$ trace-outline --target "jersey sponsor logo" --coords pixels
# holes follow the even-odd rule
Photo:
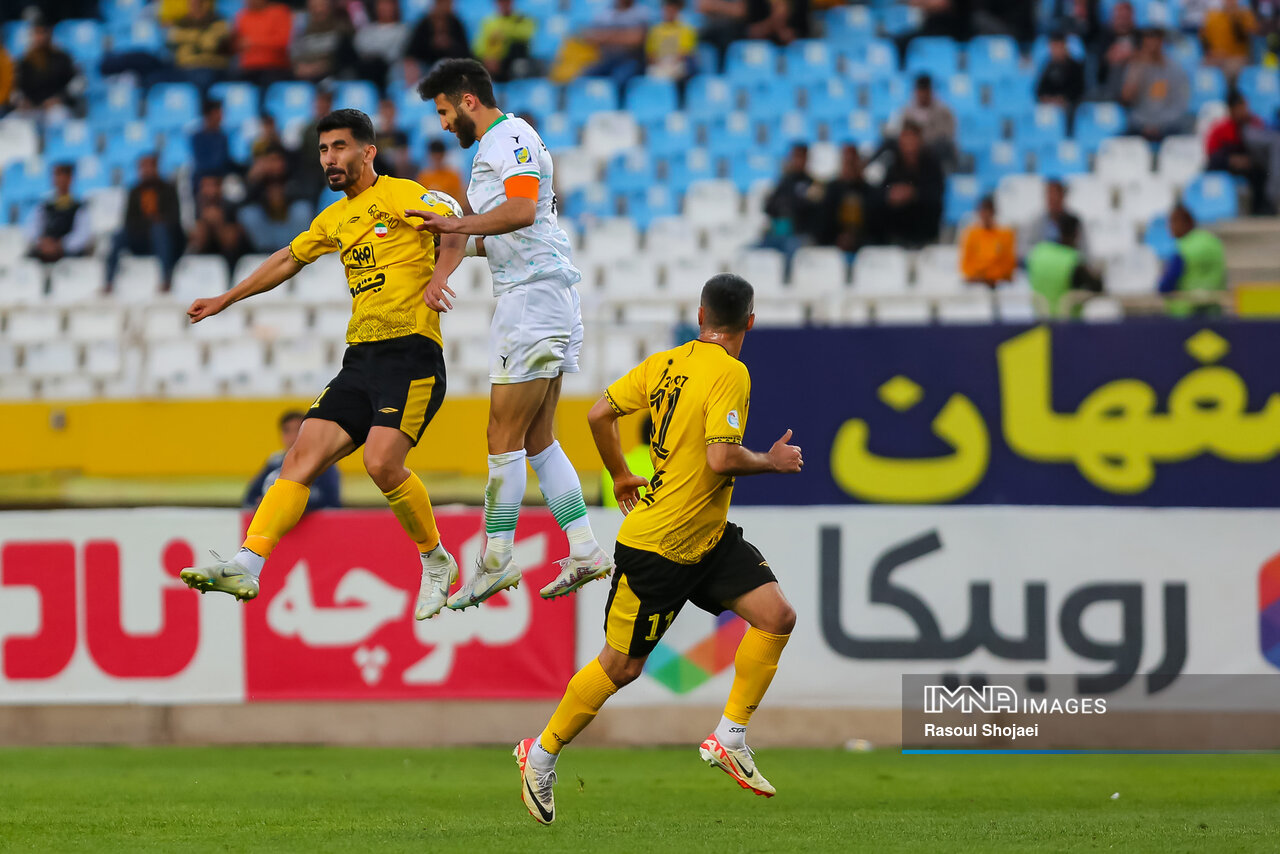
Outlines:
[[[388,414],[392,414],[398,412],[399,410],[398,408],[390,407],[384,407],[379,410],[380,413]]]
[[[374,224],[374,229],[373,229],[375,236],[381,239],[387,237],[389,229],[386,223],[381,221]]]
[[[730,410],[726,417],[726,420],[730,427],[736,430],[740,428],[740,418],[737,410]]]
[[[359,281],[354,285],[350,287],[350,293],[353,298],[367,291],[378,291],[385,283],[385,274],[380,272],[375,275],[366,278]]]
[[[507,368],[508,358],[509,360],[509,355],[501,355],[500,353],[499,357],[502,361],[503,369]]]
[[[526,164],[530,162],[531,158],[530,152],[527,146],[522,146],[515,149],[514,154],[516,162],[520,164]]]
[[[361,218],[360,214],[352,217],[348,220],[349,225],[358,222]]]
[[[368,269],[376,266],[376,254],[372,243],[359,243],[352,247],[346,257],[346,266],[353,269]]]
[[[396,218],[389,214],[382,211],[374,204],[367,209],[367,213],[375,222],[375,231],[377,228],[377,224],[380,224],[385,228],[393,230],[401,223]]]

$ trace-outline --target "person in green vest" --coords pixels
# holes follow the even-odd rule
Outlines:
[[[655,472],[650,453],[650,445],[654,423],[649,415],[644,415],[640,427],[640,442],[624,455],[629,468],[634,474],[650,479]],[[613,482],[607,470],[601,472],[601,499],[603,507],[618,508],[613,488]]]
[[[483,19],[472,47],[474,55],[487,67],[494,82],[506,82],[514,78],[531,76],[530,59],[530,44],[536,30],[537,22],[531,17],[515,12],[513,0],[497,0],[495,13]]]
[[[1196,227],[1194,215],[1183,204],[1177,204],[1169,216],[1169,230],[1176,241],[1176,252],[1167,260],[1159,286],[1159,292],[1163,294],[1197,292],[1221,292],[1227,289],[1227,274],[1224,248],[1220,239],[1211,232]],[[1201,316],[1215,316],[1221,313],[1220,304],[1174,299],[1168,302],[1169,314],[1176,317]]]
[[[1065,313],[1063,298],[1070,290],[1100,292],[1102,288],[1101,279],[1085,262],[1078,248],[1081,229],[1079,218],[1067,213],[1059,220],[1057,240],[1044,240],[1034,246],[1027,259],[1027,269],[1031,288],[1046,301],[1050,317],[1062,317]]]

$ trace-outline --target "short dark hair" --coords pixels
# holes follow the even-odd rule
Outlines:
[[[298,410],[288,410],[281,415],[278,422],[279,429],[283,430],[289,423],[295,420],[303,420],[306,414]]]
[[[423,101],[433,101],[437,95],[444,94],[455,106],[465,94],[473,94],[482,105],[492,108],[496,106],[492,80],[486,67],[476,59],[462,58],[452,58],[438,61],[418,85],[418,92]]]
[[[988,194],[981,197],[978,203],[978,209],[989,209],[995,212],[995,200],[993,195]]]
[[[1184,217],[1193,229],[1196,225],[1196,218],[1190,209],[1182,202],[1178,202],[1173,207],[1169,215],[1169,221],[1171,221],[1176,217]]]
[[[1045,185],[1047,189],[1056,189],[1064,193],[1066,192],[1066,185],[1060,178],[1051,178],[1045,181]]]
[[[1078,241],[1081,229],[1081,224],[1079,219],[1075,216],[1071,214],[1066,214],[1060,218],[1058,223],[1059,237],[1059,243],[1070,246],[1074,246]]]
[[[1247,106],[1247,100],[1243,94],[1238,88],[1232,87],[1227,94],[1226,105],[1231,108],[1241,105]]]
[[[750,283],[740,276],[732,273],[722,273],[711,277],[705,284],[701,293],[701,305],[704,310],[704,319],[707,326],[728,331],[745,331],[753,311],[754,291]]]
[[[348,108],[331,111],[317,122],[317,134],[344,129],[350,130],[353,138],[357,143],[364,145],[370,145],[375,142],[376,136],[372,121],[368,115],[359,110]]]
[[[201,110],[201,115],[207,117],[212,113],[223,108],[222,102],[214,98],[206,98],[202,101]]]
[[[931,90],[933,87],[933,82],[931,76],[926,73],[921,73],[916,76],[914,83],[914,88],[918,90]]]
[[[432,139],[428,145],[428,151],[432,154],[444,154],[446,151],[446,146],[443,140],[437,139]]]
[[[74,163],[70,161],[59,161],[52,164],[52,173],[64,173],[74,175],[75,169]]]

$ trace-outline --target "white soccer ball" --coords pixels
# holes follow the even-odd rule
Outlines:
[[[429,190],[419,198],[424,204],[424,210],[442,216],[462,217],[464,212],[459,202],[448,194],[438,190]]]

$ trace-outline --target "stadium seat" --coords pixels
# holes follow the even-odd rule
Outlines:
[[[839,146],[833,142],[816,141],[809,145],[808,163],[810,174],[818,181],[824,183],[834,180],[838,176],[841,166],[841,151]]]
[[[350,305],[331,303],[317,306],[313,313],[310,329],[312,334],[322,339],[343,340],[347,330],[351,315]]]
[[[1260,117],[1269,125],[1274,123],[1280,110],[1280,76],[1275,68],[1269,68],[1262,66],[1251,66],[1242,70],[1237,81],[1237,87],[1244,96],[1253,112]]]
[[[95,151],[95,141],[88,124],[85,120],[72,119],[48,126],[46,130],[44,144],[44,160],[49,164],[73,162]]]
[[[590,116],[583,128],[582,137],[582,147],[592,155],[601,159],[605,159],[621,151],[641,145],[639,128],[634,118],[625,111],[597,112]]]
[[[894,325],[926,325],[932,321],[932,311],[929,301],[918,299],[903,300],[905,299],[874,299],[873,306],[875,324],[887,326]]]
[[[32,157],[25,160],[11,163],[4,169],[2,183],[5,205],[37,202],[52,192],[52,182],[49,168],[40,157]]]
[[[216,255],[184,255],[179,259],[175,269],[170,295],[175,300],[188,303],[196,298],[212,296],[225,292],[228,288],[229,271],[225,259]]]
[[[133,121],[124,124],[111,134],[101,156],[106,166],[118,172],[122,184],[132,184],[137,180],[136,163],[139,157],[147,153],[159,153],[162,140],[152,133],[143,121]]]
[[[981,94],[977,85],[973,78],[966,74],[956,72],[937,84],[940,99],[957,114],[963,114],[983,109],[981,101]]]
[[[306,332],[308,319],[305,307],[292,304],[269,304],[253,307],[248,327],[256,338],[273,341],[285,338],[302,337]]]
[[[1085,151],[1077,142],[1068,139],[1046,145],[1040,149],[1037,155],[1037,172],[1047,179],[1063,179],[1071,175],[1088,173],[1089,165]]]
[[[55,401],[75,401],[88,400],[98,397],[97,384],[91,377],[78,373],[46,377],[41,383],[40,394],[41,399]]]
[[[1149,176],[1121,185],[1120,200],[1121,217],[1134,226],[1143,226],[1153,218],[1168,214],[1176,201],[1175,187],[1156,176]]]
[[[28,249],[28,242],[23,228],[19,225],[0,226],[0,275],[17,261],[24,258]],[[6,302],[5,285],[0,283],[0,305],[11,304]]]
[[[695,304],[699,298],[703,287],[708,279],[724,270],[722,266],[713,258],[704,253],[687,256],[665,256],[660,263],[664,285],[664,292],[669,298]]]
[[[333,83],[334,108],[339,109],[347,108],[359,110],[376,119],[380,98],[378,87],[373,83],[366,80],[346,80]]]
[[[686,87],[685,98],[685,106],[699,113],[712,116],[721,116],[738,109],[737,90],[732,82],[725,77],[711,74],[699,74],[690,78]]]
[[[1049,36],[1040,34],[1033,43],[1029,58],[1030,67],[1034,72],[1029,76],[1034,79],[1038,79],[1040,71],[1049,59]],[[1070,34],[1067,38],[1068,54],[1074,58],[1083,62],[1086,58],[1086,53],[1083,42],[1078,35]]]
[[[781,114],[793,113],[798,100],[798,95],[804,88],[782,77],[762,77],[746,83],[743,87],[745,102],[744,112],[755,122],[767,122]]]
[[[669,254],[674,256],[685,257],[697,254],[700,250],[699,236],[696,228],[681,216],[665,216],[655,218],[650,221],[644,235],[644,253],[654,257]]]
[[[972,175],[954,174],[948,176],[944,199],[944,207],[943,222],[949,226],[957,226],[974,213],[978,202],[982,195],[982,188],[978,178]]]
[[[282,132],[289,126],[307,122],[313,114],[315,94],[314,86],[310,83],[302,81],[283,81],[272,83],[267,87],[262,107],[265,112],[273,117]]]
[[[155,340],[185,338],[189,336],[193,328],[183,313],[185,307],[175,303],[144,305],[132,312],[129,326],[145,340]]]
[[[880,8],[880,24],[885,34],[891,37],[902,37],[919,30],[923,22],[923,13],[918,7],[894,3]]]
[[[995,321],[995,309],[992,294],[979,290],[970,291],[944,297],[935,301],[937,320],[944,324],[989,324]]]
[[[627,217],[611,217],[598,220],[585,230],[584,237],[585,247],[594,254],[601,256],[611,254],[621,258],[632,258],[641,254],[640,241],[640,231],[633,220]]]
[[[676,110],[672,110],[659,118],[646,124],[644,128],[644,147],[655,158],[663,159],[675,156],[694,148],[697,144],[695,127],[686,113]],[[557,164],[560,156],[557,152]]]
[[[835,53],[826,41],[814,39],[803,39],[793,42],[783,50],[784,76],[794,82],[804,84],[818,83],[836,76],[836,58]]]
[[[863,46],[874,37],[876,25],[870,9],[865,6],[838,6],[827,10],[823,18],[826,40],[840,47]]]
[[[1124,312],[1123,305],[1118,301],[1109,297],[1101,296],[1090,299],[1082,305],[1080,318],[1087,322],[1100,322],[1104,323],[1117,322],[1124,319]]]
[[[898,52],[892,41],[885,39],[875,39],[868,43],[862,52],[861,63],[872,73],[874,77],[895,76],[899,73],[898,58]]]
[[[858,94],[852,82],[836,77],[826,79],[812,83],[805,88],[806,113],[813,121],[822,123],[829,128],[836,128],[851,113],[858,109]]]
[[[611,193],[618,194],[641,193],[657,183],[657,173],[654,161],[647,150],[639,145],[617,153],[609,161],[605,171],[605,182]]]
[[[1204,171],[1207,159],[1203,142],[1197,136],[1173,136],[1165,139],[1159,149],[1157,159],[1157,172],[1163,180],[1177,187],[1184,187],[1197,175]]]
[[[677,195],[683,195],[694,181],[710,180],[717,177],[716,164],[707,150],[702,148],[693,148],[666,161],[666,183]]]
[[[5,339],[10,342],[24,345],[53,340],[60,336],[62,327],[62,314],[58,309],[32,306],[12,309],[7,312]]]
[[[323,371],[326,365],[326,354],[327,346],[324,342],[313,337],[300,336],[292,338],[276,340],[271,347],[271,360],[274,370],[283,377],[290,378],[309,375]],[[453,311],[441,319],[443,324],[452,319]]]
[[[728,269],[748,279],[755,288],[757,296],[775,296],[783,294],[786,280],[786,257],[781,251],[768,248],[754,247],[743,250],[731,262]]]
[[[957,145],[962,152],[972,155],[977,160],[994,144],[1001,141],[1003,133],[1002,120],[995,112],[985,109],[975,109],[958,113],[957,117],[958,123]]]
[[[602,78],[580,78],[568,84],[565,89],[565,111],[574,122],[586,122],[596,114],[615,111],[619,109],[618,97],[616,89],[612,81]]]
[[[125,189],[119,186],[92,189],[86,193],[86,198],[92,231],[96,238],[105,238],[119,230],[127,197]],[[106,171],[106,165],[99,156],[98,161],[99,167]]]
[[[1212,66],[1198,67],[1190,76],[1191,90],[1191,97],[1190,106],[1193,111],[1199,111],[1206,103],[1225,100],[1227,93],[1227,83],[1222,71]]]
[[[208,349],[208,373],[213,379],[228,381],[242,381],[263,370],[266,362],[266,346],[263,342],[250,338],[238,337],[210,345]]]
[[[0,120],[0,168],[6,167],[14,162],[25,161],[38,155],[39,151],[39,137],[36,125],[33,120],[15,116],[10,116]]]
[[[189,132],[200,119],[201,98],[197,87],[188,83],[161,83],[154,86],[147,92],[145,118],[148,129],[154,134],[166,134],[172,131]]]
[[[910,100],[911,94],[906,77],[901,76],[874,79],[868,93],[868,108],[880,121],[886,121],[900,113]]]
[[[19,349],[17,345],[5,342],[0,342],[0,377],[13,374],[17,371],[18,355]],[[4,399],[0,396],[0,400]]]
[[[1038,149],[1055,144],[1066,138],[1066,114],[1060,106],[1049,104],[1039,104],[1029,113],[1020,118],[1014,128],[1014,140],[1023,147]]]
[[[1103,217],[1084,221],[1084,227],[1090,259],[1101,261],[1127,252],[1137,244],[1135,227],[1116,212]]]
[[[912,39],[907,47],[904,70],[908,76],[929,75],[940,90],[947,77],[957,73],[959,68],[959,46],[954,40],[946,37],[926,36]]]
[[[777,74],[778,62],[778,50],[771,42],[759,40],[745,40],[731,43],[726,53],[724,76],[733,81],[745,83],[764,78],[772,78]]]
[[[30,32],[30,23],[24,20],[8,20],[4,26],[4,40],[5,48],[11,57],[20,58],[26,53]]]
[[[76,161],[72,189],[73,194],[83,199],[93,192],[111,188],[111,170],[103,163],[101,158],[94,154],[88,154]]]
[[[641,228],[646,228],[654,218],[674,216],[679,213],[679,198],[669,187],[659,183],[654,183],[649,186],[625,194],[627,215]]]
[[[635,119],[642,123],[656,122],[679,108],[676,85],[670,80],[640,76],[632,79],[626,84],[625,109],[631,112]]]
[[[158,56],[163,54],[165,49],[164,33],[158,23],[152,18],[144,14],[139,14],[117,24],[109,24],[108,28],[112,43],[113,52],[128,53],[148,53]]]
[[[1203,65],[1203,51],[1199,38],[1179,38],[1166,44],[1166,54],[1175,61],[1191,76]]]
[[[739,191],[745,194],[756,181],[775,181],[779,174],[778,160],[770,152],[758,151],[728,158],[728,174]]]
[[[916,292],[933,295],[952,295],[962,293],[964,288],[961,274],[958,245],[952,244],[925,247],[918,255],[916,261]]]
[[[158,162],[159,170],[164,177],[172,179],[183,169],[190,167],[193,159],[190,136],[184,132],[174,131],[164,135],[163,142],[159,147],[159,158]]]
[[[692,183],[685,194],[684,203],[684,217],[697,226],[704,226],[727,222],[734,222],[738,220],[741,200],[738,189],[731,181],[714,179]]]
[[[1065,207],[1082,219],[1096,218],[1108,216],[1112,209],[1111,187],[1106,181],[1091,173],[1068,175],[1065,180],[1067,191]]]
[[[148,378],[161,381],[177,381],[192,380],[202,372],[203,354],[199,342],[185,338],[153,341],[148,342],[143,371]]]
[[[855,110],[850,112],[845,120],[837,121],[829,130],[829,138],[838,143],[865,146],[874,145],[880,141],[880,124],[870,112],[863,110]]]
[[[1151,149],[1146,140],[1140,137],[1114,137],[1101,142],[1095,161],[1093,172],[1113,185],[1120,185],[1150,173],[1152,165]]]
[[[568,196],[561,213],[575,219],[595,219],[619,215],[619,197],[612,194],[601,184],[591,184]]]
[[[559,149],[555,153],[554,169],[555,183],[559,192],[569,194],[597,181],[599,176],[599,165],[597,159],[588,155],[578,147]]]
[[[62,258],[49,267],[49,301],[53,304],[68,304],[90,300],[102,295],[105,289],[103,262],[93,257],[81,258]]]
[[[535,30],[533,38],[530,44],[530,55],[535,59],[545,62],[552,62],[567,38],[571,36],[574,29],[574,25],[567,15],[557,14],[545,18]]]
[[[95,19],[65,19],[54,25],[52,35],[55,43],[65,49],[82,68],[96,68],[101,60],[103,53],[103,38],[102,25]]]
[[[88,105],[88,115],[91,126],[99,133],[109,133],[114,129],[138,119],[140,110],[140,91],[130,76],[124,75],[109,79],[105,85],[101,96],[90,99]]]
[[[537,117],[541,119],[560,110],[560,90],[556,85],[544,79],[527,79],[513,81],[506,86],[502,107],[517,115]],[[412,97],[417,98],[416,93],[412,93]]]
[[[25,306],[41,305],[45,301],[46,279],[43,265],[39,262],[24,256],[25,252],[5,258],[0,268],[0,307]],[[20,228],[5,230],[9,233],[15,232],[20,236],[24,235]],[[25,237],[21,238],[25,249]]]
[[[124,305],[143,305],[151,303],[159,297],[162,271],[158,260],[154,257],[123,255],[120,260],[111,294],[113,300]]]
[[[1034,174],[1007,175],[1000,179],[995,194],[996,209],[1002,222],[1018,227],[1025,226],[1044,213],[1045,204],[1044,177]]]
[[[95,378],[102,378],[120,374],[124,368],[124,352],[119,340],[102,338],[90,341],[84,348],[84,369],[86,373]]]
[[[1020,74],[1019,63],[1020,56],[1017,43],[1012,37],[987,35],[974,38],[969,42],[966,58],[966,71],[977,82],[990,84]]]
[[[1221,101],[1212,101],[1204,103],[1197,112],[1195,132],[1200,137],[1205,137],[1216,123],[1228,116],[1229,110],[1226,104]]]
[[[82,305],[69,308],[67,312],[67,336],[73,340],[81,342],[102,341],[119,341],[125,331],[125,312],[123,308],[109,305]]]
[[[1235,218],[1238,214],[1238,202],[1236,189],[1232,176],[1227,173],[1209,172],[1197,176],[1186,188],[1183,195],[1183,201],[1201,226]]]
[[[73,374],[79,370],[81,354],[79,345],[69,340],[44,340],[28,344],[24,351],[24,372],[37,378],[55,376],[63,376]]]
[[[602,268],[601,275],[601,289],[602,293],[624,299],[630,297],[656,295],[657,291],[659,275],[656,259],[648,255],[643,255],[632,258],[615,257]]]
[[[1022,173],[1026,167],[1026,159],[1024,154],[1017,146],[1010,142],[995,142],[985,151],[979,151],[976,160],[977,174],[984,188],[995,188],[1004,177]]]
[[[731,158],[746,154],[757,148],[757,139],[754,125],[745,112],[734,112],[725,116],[708,135],[707,148],[709,154],[714,158]]]
[[[1107,260],[1104,278],[1104,286],[1106,293],[1114,296],[1147,295],[1155,293],[1161,270],[1161,263],[1154,249],[1145,245],[1137,245]]]
[[[259,89],[249,82],[223,81],[212,85],[209,90],[209,96],[222,104],[223,112],[222,128],[232,135],[239,131],[243,123],[250,120],[256,121],[260,113]]]
[[[1097,151],[1103,140],[1125,134],[1128,122],[1127,113],[1120,105],[1112,103],[1085,103],[1078,107],[1075,115],[1074,138],[1087,153],[1092,154]]]
[[[840,294],[845,292],[849,277],[849,268],[844,251],[834,247],[814,246],[806,246],[798,248],[792,256],[788,280],[792,291],[799,295],[810,295],[815,296]]]
[[[1037,319],[1033,295],[1029,291],[1008,287],[1004,287],[997,290],[995,294],[995,313],[996,319],[1003,323],[1033,323]]]

